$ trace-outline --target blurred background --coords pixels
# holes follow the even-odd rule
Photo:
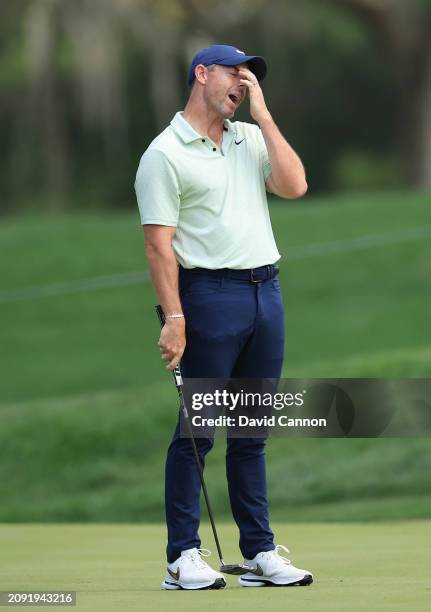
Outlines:
[[[270,70],[262,86],[273,117],[305,164],[310,191],[297,202],[270,198],[271,219],[282,258],[280,276],[286,304],[286,377],[431,377],[431,329],[429,316],[431,263],[431,0],[158,0],[16,0],[0,6],[0,132],[3,152],[0,168],[0,315],[1,319],[0,442],[1,521],[163,521],[163,476],[165,451],[177,417],[176,393],[155,346],[159,333],[133,185],[140,156],[152,140],[186,104],[186,71],[195,52],[210,43],[226,43],[266,58]],[[375,520],[431,516],[431,454],[427,438],[367,440],[275,439],[268,444],[268,485],[273,517],[283,520]],[[224,472],[224,443],[219,439],[206,464],[216,516],[230,515]],[[251,122],[245,103],[236,119]]]

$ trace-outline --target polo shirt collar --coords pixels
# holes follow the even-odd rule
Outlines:
[[[202,135],[201,135],[184,119],[182,115],[182,110],[176,113],[171,122],[171,126],[172,126],[176,134],[182,139],[185,144],[188,144],[196,140],[202,139]],[[223,131],[233,135],[235,131],[230,120],[226,119],[224,123]]]

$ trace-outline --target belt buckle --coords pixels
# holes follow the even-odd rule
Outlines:
[[[251,269],[250,272],[250,283],[255,284],[261,283],[263,279],[255,279],[254,276],[254,269]]]

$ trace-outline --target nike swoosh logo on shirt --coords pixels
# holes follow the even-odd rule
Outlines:
[[[180,569],[179,569],[175,572],[174,572],[168,568],[167,569],[167,570],[169,574],[173,579],[178,580],[179,580],[180,574]]]
[[[237,145],[238,145],[242,143],[245,139],[244,137],[243,139],[237,142],[236,140],[235,143]]]

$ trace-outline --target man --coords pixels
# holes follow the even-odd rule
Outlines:
[[[189,70],[190,97],[183,112],[178,112],[170,124],[150,145],[141,158],[135,185],[145,237],[146,253],[154,286],[166,318],[158,345],[170,371],[180,362],[184,377],[227,378],[280,378],[282,365],[284,341],[283,306],[275,263],[280,257],[273,236],[267,204],[266,190],[283,198],[300,198],[307,190],[304,168],[299,158],[280,133],[266,105],[259,82],[266,75],[266,63],[262,57],[245,55],[244,51],[225,45],[213,45],[196,53]],[[226,469],[232,513],[240,531],[240,546],[245,562],[258,571],[239,577],[241,586],[300,585],[312,583],[312,573],[294,567],[289,560],[279,555],[280,545],[275,546],[269,524],[264,455],[265,439],[227,439]],[[189,439],[181,437],[178,424],[167,455],[165,489],[166,515],[168,531],[167,576],[161,585],[165,590],[219,588],[226,585],[224,578],[204,561],[198,533],[200,485]],[[256,124],[229,121],[248,94],[250,113]],[[212,439],[198,438],[196,442],[202,464],[213,443]]]

